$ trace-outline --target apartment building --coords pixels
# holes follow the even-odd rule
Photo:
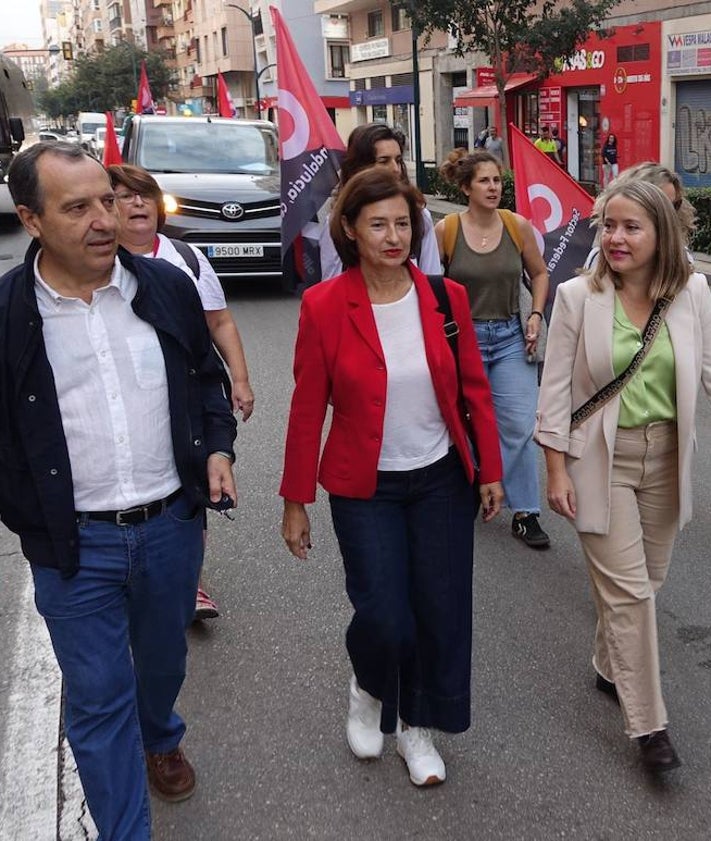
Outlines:
[[[608,133],[616,133],[623,167],[651,157],[677,169],[687,185],[711,185],[711,22],[711,4],[689,0],[623,0],[609,17],[608,38],[591,37],[561,71],[543,82],[522,73],[507,85],[507,112],[513,123],[532,137],[543,122],[558,127],[567,144],[567,167],[572,176],[593,188],[600,180],[600,148]],[[417,46],[421,100],[419,115],[414,114],[412,84],[412,33],[407,15],[408,3],[367,0],[314,0],[316,13],[348,16],[350,35],[349,94],[355,122],[382,121],[398,126],[411,138],[417,117],[422,133],[422,159],[439,162],[454,145],[472,148],[478,130],[498,120],[497,96],[486,58],[478,54],[456,57],[446,34],[435,34],[426,46],[421,38]]]

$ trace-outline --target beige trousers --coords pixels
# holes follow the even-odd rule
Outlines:
[[[605,678],[615,683],[628,735],[633,738],[663,729],[667,726],[667,715],[661,688],[655,605],[655,595],[665,580],[678,527],[678,471],[677,432],[675,423],[662,422],[632,429],[617,429],[612,472],[610,529],[607,535],[579,533],[591,580],[598,620],[594,645],[593,667]]]

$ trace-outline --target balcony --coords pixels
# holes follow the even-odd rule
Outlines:
[[[372,10],[378,5],[371,0],[315,0],[314,5],[314,13],[319,14],[347,14],[359,11]],[[383,8],[388,4],[382,3]]]
[[[122,20],[120,15],[117,15],[109,20],[109,31],[113,32],[117,30],[121,30],[122,26]]]
[[[165,16],[158,24],[156,30],[156,36],[158,41],[168,38],[172,38],[174,35],[174,26],[172,16]]]

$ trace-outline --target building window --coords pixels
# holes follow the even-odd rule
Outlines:
[[[392,7],[392,30],[395,31],[410,29],[411,25],[406,6],[399,4],[394,4]]]
[[[95,34],[102,31],[102,20],[100,19],[96,19],[92,22],[93,26],[93,30]]]
[[[253,32],[255,36],[262,35],[264,31],[262,19],[261,10],[258,10],[252,17],[252,22]]]
[[[357,78],[353,80],[353,85],[352,90],[357,91],[366,89],[365,78]]]
[[[100,2],[102,1],[100,0],[93,0],[93,9],[96,11],[100,11],[101,7]]]
[[[222,55],[227,57],[228,53],[227,28],[228,27],[222,27],[221,31],[222,47]]]
[[[377,123],[387,123],[387,106],[383,104],[381,105],[373,105],[372,110],[372,122]]]
[[[391,86],[401,86],[410,85],[410,86],[414,84],[414,78],[412,73],[406,73],[402,74],[393,74],[391,77]]]
[[[345,71],[346,65],[349,61],[349,48],[347,44],[328,43],[329,65],[328,72],[329,78],[345,78]]]
[[[386,87],[386,80],[385,76],[379,76],[375,77],[371,77],[370,84],[370,89],[378,89]]]
[[[367,33],[368,37],[378,37],[384,35],[384,28],[383,15],[381,10],[368,12],[367,19]]]
[[[626,46],[621,46],[617,48],[617,62],[624,62],[648,61],[650,56],[650,45],[648,43]]]
[[[208,63],[209,59],[209,44],[208,37],[209,36],[205,35],[203,41],[203,61]]]

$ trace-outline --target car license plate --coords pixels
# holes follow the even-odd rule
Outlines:
[[[264,257],[264,249],[263,245],[240,244],[225,244],[223,245],[210,245],[207,249],[207,256],[211,258],[243,258]]]

